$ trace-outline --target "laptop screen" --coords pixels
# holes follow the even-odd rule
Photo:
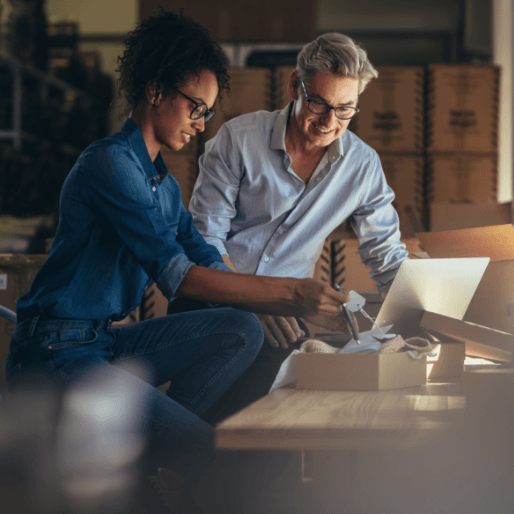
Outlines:
[[[402,262],[388,293],[377,316],[375,325],[379,327],[391,324],[396,324],[394,330],[405,337],[417,332],[424,310],[458,319],[463,318],[481,279],[490,260],[489,257],[469,257],[471,258],[407,259]]]

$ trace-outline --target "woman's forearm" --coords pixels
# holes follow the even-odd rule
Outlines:
[[[268,312],[274,309],[280,310],[277,314],[290,315],[295,308],[294,290],[298,279],[288,278],[276,278],[232,273],[194,265],[187,273],[178,289],[176,296],[220,303],[255,312]]]
[[[341,311],[341,305],[350,299],[346,292],[335,291],[326,283],[312,279],[301,279],[281,277],[271,277],[241,274],[207,268],[199,266],[193,266],[186,274],[176,293],[177,296],[219,303],[258,313],[270,314],[286,316],[301,316],[311,313],[334,315]]]

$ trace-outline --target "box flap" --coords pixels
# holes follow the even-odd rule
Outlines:
[[[424,250],[433,258],[490,257],[491,262],[514,260],[514,226],[510,224],[437,232],[418,233],[417,236]]]
[[[466,344],[466,354],[473,356],[508,362],[512,361],[512,356],[514,349],[514,336],[511,334],[472,323],[425,311],[421,321],[420,326],[428,331],[448,337]],[[440,338],[442,343],[444,344],[444,339]]]

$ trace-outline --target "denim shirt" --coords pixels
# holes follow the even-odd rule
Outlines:
[[[282,110],[273,112],[262,111],[237,117],[224,124],[216,136],[206,144],[206,151],[200,159],[200,171],[189,207],[196,226],[208,243],[217,247],[221,254],[228,254],[238,271],[242,273],[303,278],[312,276],[326,238],[345,220],[349,219],[359,242],[359,251],[362,261],[371,268],[370,277],[375,280],[379,291],[384,294],[390,286],[400,264],[409,255],[400,237],[398,216],[392,204],[395,195],[386,181],[377,153],[351,132],[347,130],[327,148],[323,158],[306,184],[291,168],[291,159],[286,150],[285,137],[292,102]]]
[[[194,227],[191,216],[184,208],[178,183],[167,171],[160,152],[154,163],[150,158],[141,131],[129,118],[118,133],[93,143],[81,154],[64,183],[60,200],[59,224],[49,257],[36,277],[29,292],[22,296],[17,303],[18,322],[42,314],[61,319],[121,320],[138,306],[146,289],[155,281],[166,298],[171,299],[190,267],[196,265],[229,271],[216,248],[208,244]]]

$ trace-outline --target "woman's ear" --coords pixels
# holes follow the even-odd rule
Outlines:
[[[161,100],[161,96],[162,96],[155,83],[153,82],[149,82],[145,88],[145,92],[146,98],[149,104],[157,106],[159,105]]]

